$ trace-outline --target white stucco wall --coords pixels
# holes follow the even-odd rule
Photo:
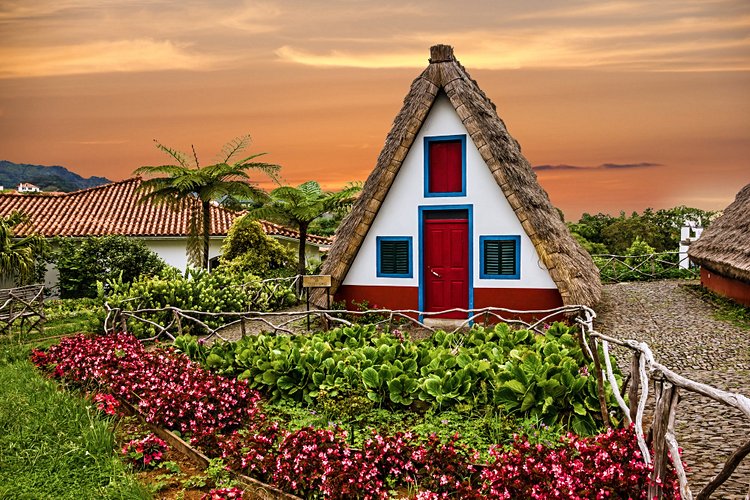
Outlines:
[[[308,264],[314,259],[319,261],[321,257],[320,247],[310,244],[305,244],[305,255],[306,263]],[[274,237],[278,242],[290,249],[294,251],[295,255],[297,255],[299,243],[299,240],[287,237]]]
[[[418,206],[473,205],[473,288],[557,288],[501,190],[472,140],[446,96],[441,95],[437,99],[405,159],[403,164],[344,281],[344,285],[419,286],[419,211]],[[466,134],[466,196],[454,197],[424,197],[424,137]],[[481,279],[479,261],[479,237],[484,235],[520,235],[520,279]],[[384,278],[376,276],[376,236],[413,236],[413,278]]]
[[[187,256],[186,249],[187,242],[186,238],[141,238],[148,248],[159,255],[166,263],[183,271],[187,268]],[[221,255],[221,246],[225,237],[211,237],[209,243],[209,259]]]

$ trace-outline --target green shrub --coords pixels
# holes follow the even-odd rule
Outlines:
[[[246,216],[237,220],[232,226],[222,247],[221,266],[231,268],[231,272],[238,273],[249,273],[264,278],[294,276],[297,263],[297,258],[293,249],[286,247],[274,239],[266,235],[259,222]]]
[[[627,257],[625,262],[632,267],[647,261],[648,257],[656,253],[655,249],[646,242],[637,236],[626,252]]]
[[[92,298],[97,296],[97,281],[106,282],[120,279],[124,283],[129,283],[143,275],[152,275],[160,273],[167,267],[166,263],[140,240],[121,236],[106,236],[102,237],[89,237],[78,240],[67,238],[58,238],[56,242],[57,248],[54,259],[60,275],[60,298]]]
[[[297,297],[291,288],[280,286],[267,286],[258,277],[248,273],[235,272],[231,269],[220,268],[210,273],[204,270],[190,269],[183,275],[174,269],[166,270],[159,276],[149,277],[143,276],[130,283],[118,280],[109,283],[110,292],[102,291],[102,299],[107,301],[111,307],[130,311],[140,309],[158,309],[171,306],[186,310],[192,310],[212,313],[258,311],[267,311],[279,309],[297,303]],[[151,337],[158,331],[152,326],[131,318],[128,322],[129,331],[140,337]],[[160,311],[143,315],[150,320],[165,326],[171,322],[173,317],[171,311]],[[236,318],[222,315],[210,316],[204,315],[199,319],[212,328],[222,325]],[[183,323],[183,328],[192,333],[199,334],[205,332],[197,325]]]

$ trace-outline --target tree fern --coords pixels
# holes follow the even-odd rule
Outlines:
[[[190,213],[188,224],[188,243],[186,251],[191,265],[208,268],[208,260],[210,229],[210,204],[223,198],[261,198],[264,194],[260,189],[250,183],[250,178],[247,171],[252,170],[263,172],[275,180],[280,167],[274,164],[253,161],[258,157],[266,153],[255,154],[234,163],[228,163],[234,156],[248,147],[251,138],[247,135],[232,140],[224,145],[219,156],[221,161],[201,168],[195,148],[191,146],[192,152],[192,163],[185,153],[165,146],[157,141],[157,148],[176,161],[176,164],[140,167],[134,171],[136,175],[156,176],[144,180],[139,187],[141,195],[140,202],[151,201],[158,204],[166,204],[173,209],[185,208],[186,203]]]

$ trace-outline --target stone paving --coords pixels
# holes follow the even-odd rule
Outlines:
[[[655,359],[674,371],[693,380],[711,385],[717,388],[750,396],[750,332],[713,318],[713,307],[684,285],[692,282],[665,280],[666,281],[622,283],[605,286],[602,304],[597,309],[598,316],[595,326],[600,332],[622,339],[634,339],[648,343],[654,353]],[[689,482],[694,495],[721,469],[727,457],[750,437],[750,421],[737,410],[707,398],[682,390],[677,413],[676,435],[679,445],[684,449],[683,458],[688,464]],[[746,457],[729,480],[711,498],[744,499],[750,488],[750,457]],[[614,351],[622,370],[627,374],[631,356],[621,348]]]

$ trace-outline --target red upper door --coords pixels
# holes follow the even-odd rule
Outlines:
[[[433,312],[456,308],[468,309],[469,299],[468,276],[468,219],[425,219],[424,224],[424,243],[423,247],[424,277],[424,312]],[[457,312],[439,316],[445,318],[466,318],[468,314]]]

